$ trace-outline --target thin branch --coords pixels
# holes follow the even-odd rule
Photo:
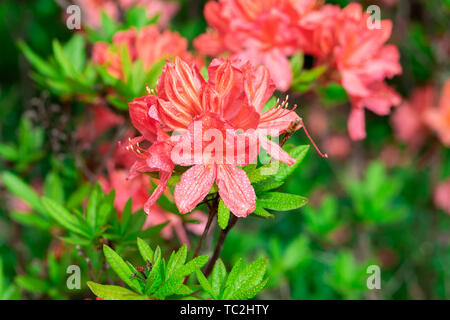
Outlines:
[[[202,244],[208,233],[212,222],[217,213],[218,205],[218,198],[216,195],[216,198],[210,200],[214,200],[214,203],[212,204],[208,202],[207,203],[209,210],[209,214],[207,222],[205,226],[205,228],[200,238],[196,248],[194,252],[193,259],[197,257],[201,248]],[[188,280],[190,275],[187,275],[184,280],[184,284],[186,284]]]
[[[213,255],[205,269],[205,276],[208,277],[212,270],[216,262],[219,257],[223,247],[224,243],[229,232],[234,226],[236,223],[238,219],[235,215],[231,215],[228,225],[224,230],[222,230],[219,236]]]

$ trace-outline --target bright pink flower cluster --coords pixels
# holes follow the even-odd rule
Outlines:
[[[208,2],[205,8],[205,16],[212,29],[195,40],[194,45],[202,54],[215,55],[227,52],[256,64],[264,64],[269,70],[278,88],[284,91],[289,89],[293,76],[288,57],[299,51],[315,56],[318,64],[325,64],[337,72],[336,78],[343,85],[352,102],[352,109],[348,123],[349,132],[352,139],[356,140],[365,138],[364,107],[378,114],[385,115],[389,113],[391,106],[398,105],[401,101],[400,96],[383,81],[401,72],[398,49],[392,45],[384,45],[391,35],[392,23],[388,20],[381,20],[379,27],[369,28],[371,18],[369,14],[363,12],[361,5],[353,3],[342,9],[338,6],[328,5],[322,6],[321,1],[309,0],[221,0]]]
[[[145,69],[149,70],[154,63],[165,58],[171,58],[175,56],[179,56],[190,61],[194,61],[200,65],[203,64],[201,60],[193,56],[188,50],[188,41],[177,33],[167,30],[161,33],[156,26],[151,25],[138,30],[133,28],[128,30],[118,32],[113,36],[113,45],[103,42],[94,43],[92,59],[94,63],[106,66],[109,74],[117,78],[123,79],[123,68],[120,48],[124,46],[128,52],[131,61],[142,60]]]
[[[254,64],[263,64],[268,68],[277,88],[284,91],[288,89],[293,75],[287,58],[298,51],[302,36],[299,26],[302,19],[310,12],[319,8],[319,1],[313,0],[300,0],[296,1],[284,0],[220,0],[219,2],[211,1],[206,4],[204,11],[205,17],[212,29],[195,40],[194,45],[198,51],[204,54],[214,56],[227,52],[239,57],[250,61]]]
[[[286,131],[298,129],[301,121],[295,112],[287,109],[286,103],[263,112],[266,101],[272,96],[275,87],[270,79],[268,70],[262,66],[255,68],[248,63],[243,63],[235,59],[214,59],[208,68],[209,80],[205,81],[196,66],[176,57],[174,63],[167,63],[159,80],[156,94],[136,99],[129,104],[131,121],[143,136],[132,139],[128,148],[134,151],[138,159],[131,169],[131,177],[143,172],[159,171],[160,183],[143,208],[148,214],[158,198],[164,191],[175,167],[189,167],[182,175],[174,191],[175,202],[181,214],[192,211],[205,197],[216,183],[220,197],[233,214],[243,218],[255,210],[256,198],[254,190],[245,172],[237,167],[252,163],[258,154],[260,145],[275,158],[291,165],[296,161],[274,142],[268,139],[266,135],[277,136]],[[150,147],[144,148],[141,144],[144,140],[152,143]],[[173,131],[181,133],[169,135]]]

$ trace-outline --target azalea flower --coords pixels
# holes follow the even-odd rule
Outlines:
[[[254,211],[256,206],[256,196],[252,186],[245,172],[237,167],[246,165],[255,160],[261,146],[276,159],[291,165],[296,161],[275,143],[267,138],[267,134],[275,136],[287,131],[299,129],[301,120],[294,111],[288,110],[286,101],[267,111],[262,111],[266,102],[272,95],[275,87],[266,68],[262,66],[255,68],[249,64],[236,59],[214,59],[208,68],[209,80],[203,78],[195,65],[176,57],[174,62],[167,63],[158,82],[157,95],[153,93],[146,97],[135,99],[130,105],[130,115],[134,125],[142,135],[130,141],[129,147],[140,158],[131,169],[131,175],[135,176],[139,172],[160,171],[160,184],[144,207],[147,213],[166,187],[175,165],[191,167],[183,173],[174,193],[176,204],[181,214],[191,211],[206,197],[216,181],[219,195],[231,212],[239,217],[244,217]],[[148,149],[142,148],[140,143],[145,140],[154,141]],[[168,130],[183,133],[168,137]],[[212,132],[216,135],[207,137]]]
[[[261,1],[221,0],[217,2],[211,1],[206,4],[204,11],[205,17],[211,28],[208,32],[200,36],[194,41],[194,45],[198,51],[204,54],[214,56],[225,52],[249,61],[254,65],[263,64],[269,69],[270,74],[278,89],[285,91],[289,88],[292,78],[292,73],[288,58],[299,50],[299,40],[302,36],[298,26],[301,22],[302,17],[319,6],[319,1],[313,0],[299,0],[295,1],[281,0],[277,1],[267,0]]]
[[[143,62],[145,70],[149,71],[153,64],[158,61],[176,56],[180,56],[190,61],[195,61],[200,67],[202,64],[201,59],[194,57],[188,50],[188,45],[187,40],[179,35],[178,33],[169,31],[160,32],[156,26],[150,25],[137,30],[134,28],[118,32],[113,36],[112,45],[102,42],[98,42],[94,44],[92,58],[93,62],[97,64],[106,66],[109,74],[116,78],[123,79],[124,76],[120,48],[125,47],[132,62],[139,59]]]
[[[408,101],[403,102],[395,111],[392,118],[392,123],[396,137],[398,139],[412,148],[417,149],[423,145],[428,134],[428,129],[424,120],[425,115],[429,109],[433,107],[435,96],[435,89],[430,85],[418,88],[413,90],[411,97]]]
[[[431,129],[437,133],[441,141],[445,146],[450,147],[450,78],[445,83],[440,99],[438,108],[432,108],[428,109],[425,113],[425,120],[427,124]]]
[[[353,3],[343,9],[336,22],[336,46],[334,50],[334,56],[337,69],[341,76],[341,83],[346,90],[352,103],[352,109],[348,121],[348,128],[350,136],[353,140],[365,139],[364,107],[380,115],[388,115],[391,107],[400,104],[402,98],[384,82],[384,78],[389,78],[402,72],[399,62],[399,51],[394,45],[385,45],[391,34],[393,23],[389,20],[382,20],[380,29],[368,29],[367,23],[371,16],[363,11],[361,4]]]
[[[326,5],[317,10],[309,10],[298,23],[301,34],[301,38],[299,38],[299,48],[303,53],[311,55],[317,58],[319,62],[327,62],[333,59],[332,57],[333,51],[336,45],[336,21],[341,13],[341,8],[336,5]]]

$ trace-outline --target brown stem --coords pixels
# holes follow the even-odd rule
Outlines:
[[[209,210],[209,214],[207,222],[205,226],[205,228],[200,238],[196,248],[194,252],[193,259],[197,257],[201,248],[201,246],[206,236],[207,235],[214,217],[217,213],[218,209],[218,197],[216,197],[211,205],[208,201],[207,203]],[[190,275],[187,275],[184,280],[184,284],[186,284],[188,280]]]
[[[221,232],[218,239],[213,255],[205,269],[205,276],[208,277],[212,270],[215,264],[215,263],[219,257],[222,250],[223,245],[229,232],[234,226],[236,223],[238,219],[235,215],[232,214],[229,221],[228,226],[223,230]]]

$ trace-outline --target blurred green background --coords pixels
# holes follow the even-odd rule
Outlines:
[[[343,146],[351,149],[340,158],[322,159],[311,150],[294,174],[282,188],[286,192],[305,195],[310,201],[308,205],[294,212],[274,214],[274,218],[267,221],[255,218],[241,219],[225,243],[222,258],[229,265],[242,256],[252,259],[261,256],[269,257],[269,284],[258,297],[264,299],[450,299],[450,216],[433,204],[433,190],[438,182],[450,177],[450,150],[430,137],[420,150],[411,150],[395,138],[389,117],[382,117],[367,113],[367,140]],[[3,0],[0,4],[0,42],[2,46],[0,62],[0,170],[13,171],[30,184],[56,172],[64,193],[71,194],[83,180],[67,144],[77,122],[61,122],[61,117],[68,115],[78,118],[83,109],[81,101],[67,113],[63,103],[34,83],[30,76],[31,68],[16,44],[20,38],[42,57],[50,56],[54,37],[64,44],[73,34],[64,26],[61,7],[52,0],[15,1]],[[12,217],[9,207],[11,196],[2,185],[0,191],[0,298],[83,298],[92,296],[86,290],[73,294],[64,290],[65,266],[76,255],[71,247],[65,247],[66,253],[57,253],[58,245],[53,234],[22,224]],[[449,35],[450,1],[400,0],[389,6],[389,1],[375,1],[382,8],[382,17],[394,20],[394,31],[390,41],[400,48],[403,74],[390,81],[406,100],[416,87],[430,83],[438,85],[449,76]],[[346,120],[348,105],[344,103],[329,106],[321,100],[308,94],[292,94],[291,104],[297,103],[301,114],[321,146],[330,136],[346,134]],[[191,41],[206,29],[202,11],[205,1],[184,0],[170,27]],[[379,265],[381,270],[381,290],[369,290],[366,285],[368,265]],[[303,134],[297,132],[290,142],[297,145],[310,143]],[[323,121],[330,127],[325,133],[319,129]],[[48,263],[55,264],[52,274],[45,270]],[[11,153],[19,150],[20,156],[11,162]],[[326,1],[345,6],[349,1]],[[166,244],[175,248],[180,244],[175,240]],[[374,1],[359,1],[367,6]]]

